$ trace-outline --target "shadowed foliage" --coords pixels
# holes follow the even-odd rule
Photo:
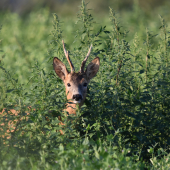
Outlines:
[[[131,10],[119,14],[109,7],[109,14],[99,18],[93,16],[83,0],[76,18],[60,18],[55,14],[51,14],[47,8],[31,12],[27,17],[23,18],[13,13],[0,14],[2,27],[0,31],[0,110],[4,114],[0,114],[0,161],[1,169],[98,169],[166,169],[170,169],[170,156],[169,152],[170,140],[170,60],[169,20],[167,15],[146,15],[135,0]],[[100,58],[100,68],[96,76],[90,83],[85,103],[81,108],[77,108],[76,115],[72,116],[63,111],[66,107],[67,100],[63,83],[56,75],[52,63],[55,55],[69,68],[63,50],[62,39],[64,39],[66,47],[77,72],[80,68],[81,62],[85,57],[91,43],[93,47],[86,66],[97,56]],[[165,7],[159,7],[160,14],[166,14]],[[60,126],[58,116],[61,116],[64,126]],[[60,134],[61,129],[65,134]]]

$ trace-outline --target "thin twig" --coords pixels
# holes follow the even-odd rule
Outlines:
[[[122,66],[122,61],[121,59],[120,64],[118,68],[118,72],[116,78],[117,76],[116,81],[116,85],[118,85],[118,79],[120,70]]]

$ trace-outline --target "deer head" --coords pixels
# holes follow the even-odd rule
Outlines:
[[[71,101],[73,103],[69,109],[70,104],[67,104],[67,109],[66,109],[69,113],[70,114],[75,114],[76,103],[77,105],[78,103],[80,107],[82,106],[85,100],[87,92],[87,87],[91,79],[95,76],[99,69],[100,62],[99,57],[97,57],[90,62],[85,71],[84,70],[85,65],[87,60],[89,56],[91,51],[92,45],[91,45],[86,57],[85,58],[82,63],[80,69],[80,71],[76,73],[73,65],[70,59],[68,51],[66,51],[64,43],[64,41],[62,41],[63,43],[63,47],[65,55],[71,68],[71,72],[68,71],[65,65],[56,57],[54,57],[53,62],[53,66],[56,73],[59,77],[59,78],[63,80],[66,90],[67,100]]]

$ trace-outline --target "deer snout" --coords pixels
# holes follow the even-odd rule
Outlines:
[[[80,94],[77,94],[73,95],[73,100],[77,101],[81,101],[82,99],[82,95]]]

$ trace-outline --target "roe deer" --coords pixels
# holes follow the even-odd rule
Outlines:
[[[72,101],[72,103],[67,103],[66,106],[66,111],[70,114],[76,114],[76,105],[78,104],[80,108],[83,104],[85,100],[87,92],[87,86],[92,78],[95,76],[99,69],[100,62],[99,57],[97,57],[91,61],[91,62],[87,67],[86,71],[84,71],[84,68],[87,60],[90,54],[92,46],[90,46],[90,48],[85,59],[83,61],[81,65],[79,73],[75,73],[75,70],[73,65],[69,57],[69,53],[67,52],[65,48],[64,41],[63,42],[63,47],[65,55],[68,61],[71,68],[71,72],[69,72],[64,64],[56,57],[54,57],[53,62],[54,69],[57,75],[63,80],[66,90],[67,100]],[[7,137],[8,139],[12,136],[10,132],[14,132],[16,129],[16,122],[20,122],[23,118],[22,117],[19,119],[17,119],[13,121],[9,121],[9,123],[6,119],[9,129],[11,126],[12,130],[10,131],[8,130],[4,135],[0,137]],[[14,109],[9,109],[11,110],[6,113],[4,108],[0,114],[1,115],[2,113],[5,117],[6,114],[12,114],[16,116],[18,115],[19,111],[15,111]],[[2,130],[1,126],[5,126],[3,122],[1,125],[0,123],[0,130]],[[61,122],[60,122],[59,125],[65,125]],[[60,130],[60,133],[63,134],[62,130]],[[61,116],[59,119],[61,121]],[[29,115],[29,113],[26,114]]]
[[[54,57],[53,62],[53,66],[56,73],[59,77],[59,78],[63,80],[66,90],[67,100],[71,101],[73,103],[70,103],[70,102],[66,104],[66,110],[68,113],[69,114],[76,114],[76,105],[78,104],[80,108],[82,106],[85,100],[87,92],[87,87],[91,79],[95,76],[99,69],[100,62],[99,57],[97,57],[91,61],[84,72],[84,69],[85,65],[87,60],[89,56],[91,51],[92,45],[91,45],[86,57],[85,58],[82,63],[80,69],[80,71],[76,73],[73,65],[70,59],[68,51],[66,51],[64,43],[62,40],[64,52],[69,64],[71,68],[71,72],[69,72],[64,64],[56,57]]]

